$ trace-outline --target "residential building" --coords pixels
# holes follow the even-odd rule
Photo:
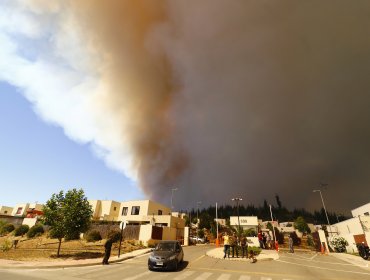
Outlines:
[[[12,207],[4,206],[0,206],[0,215],[4,215],[11,216],[13,209]]]
[[[362,215],[332,225],[327,227],[332,227],[331,231],[342,237],[346,239],[349,245],[347,247],[347,252],[356,252],[357,250],[355,243],[359,243],[364,242],[369,245],[370,243],[370,216]]]
[[[362,216],[360,215],[369,216],[370,214],[370,202],[366,204],[357,208],[354,209],[350,212],[352,212],[352,216],[355,217]]]
[[[110,200],[89,200],[89,204],[92,206],[93,214],[93,220],[114,221],[119,221],[119,214],[121,203],[116,201]]]
[[[139,240],[146,244],[151,240],[177,240],[184,241],[185,233],[185,219],[181,218],[184,216],[180,213],[171,213],[170,208],[162,204],[149,200],[138,200],[134,201],[121,202],[120,215],[120,220],[129,226],[140,225],[140,231]]]

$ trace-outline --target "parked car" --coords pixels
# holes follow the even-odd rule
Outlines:
[[[149,256],[148,262],[148,266],[149,270],[153,270],[157,269],[164,270],[177,270],[180,263],[182,263],[184,256],[183,249],[178,241],[160,241],[152,251],[152,252]]]
[[[196,237],[190,237],[191,242],[195,244],[199,244],[199,243],[203,244],[205,243],[205,239],[204,238]]]

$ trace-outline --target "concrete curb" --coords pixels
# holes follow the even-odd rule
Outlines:
[[[92,259],[85,261],[87,262],[82,262],[78,260],[70,261],[60,261],[60,263],[55,263],[51,262],[46,264],[45,263],[37,265],[37,262],[22,262],[26,265],[22,265],[19,261],[10,262],[8,265],[1,264],[1,258],[0,261],[0,269],[33,269],[35,268],[40,269],[59,268],[82,267],[100,265],[102,265],[102,259],[100,258],[98,259]],[[113,257],[110,258],[109,263],[116,263],[120,262],[140,256],[144,255],[150,252],[152,250],[150,249],[143,249],[124,254],[119,257],[121,258]]]

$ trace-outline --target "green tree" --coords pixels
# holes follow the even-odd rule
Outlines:
[[[309,227],[308,226],[308,225],[305,220],[302,216],[300,216],[295,220],[294,225],[294,227],[299,231],[302,233],[309,233],[311,232]]]
[[[63,190],[57,194],[53,194],[51,198],[46,203],[43,209],[45,220],[45,224],[51,226],[51,235],[59,240],[57,255],[59,258],[61,243],[63,238],[70,239],[75,236],[87,231],[90,225],[92,214],[92,208],[86,198],[82,189],[79,190],[73,189],[66,192],[64,196]]]

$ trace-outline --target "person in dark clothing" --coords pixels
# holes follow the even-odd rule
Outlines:
[[[105,248],[105,252],[104,257],[102,263],[104,265],[108,265],[109,263],[108,261],[111,253],[111,249],[113,244],[113,240],[112,239],[108,239],[105,244],[104,246]]]
[[[248,246],[246,237],[243,235],[240,240],[240,242],[242,253],[242,258],[244,258],[244,256],[248,257]]]

